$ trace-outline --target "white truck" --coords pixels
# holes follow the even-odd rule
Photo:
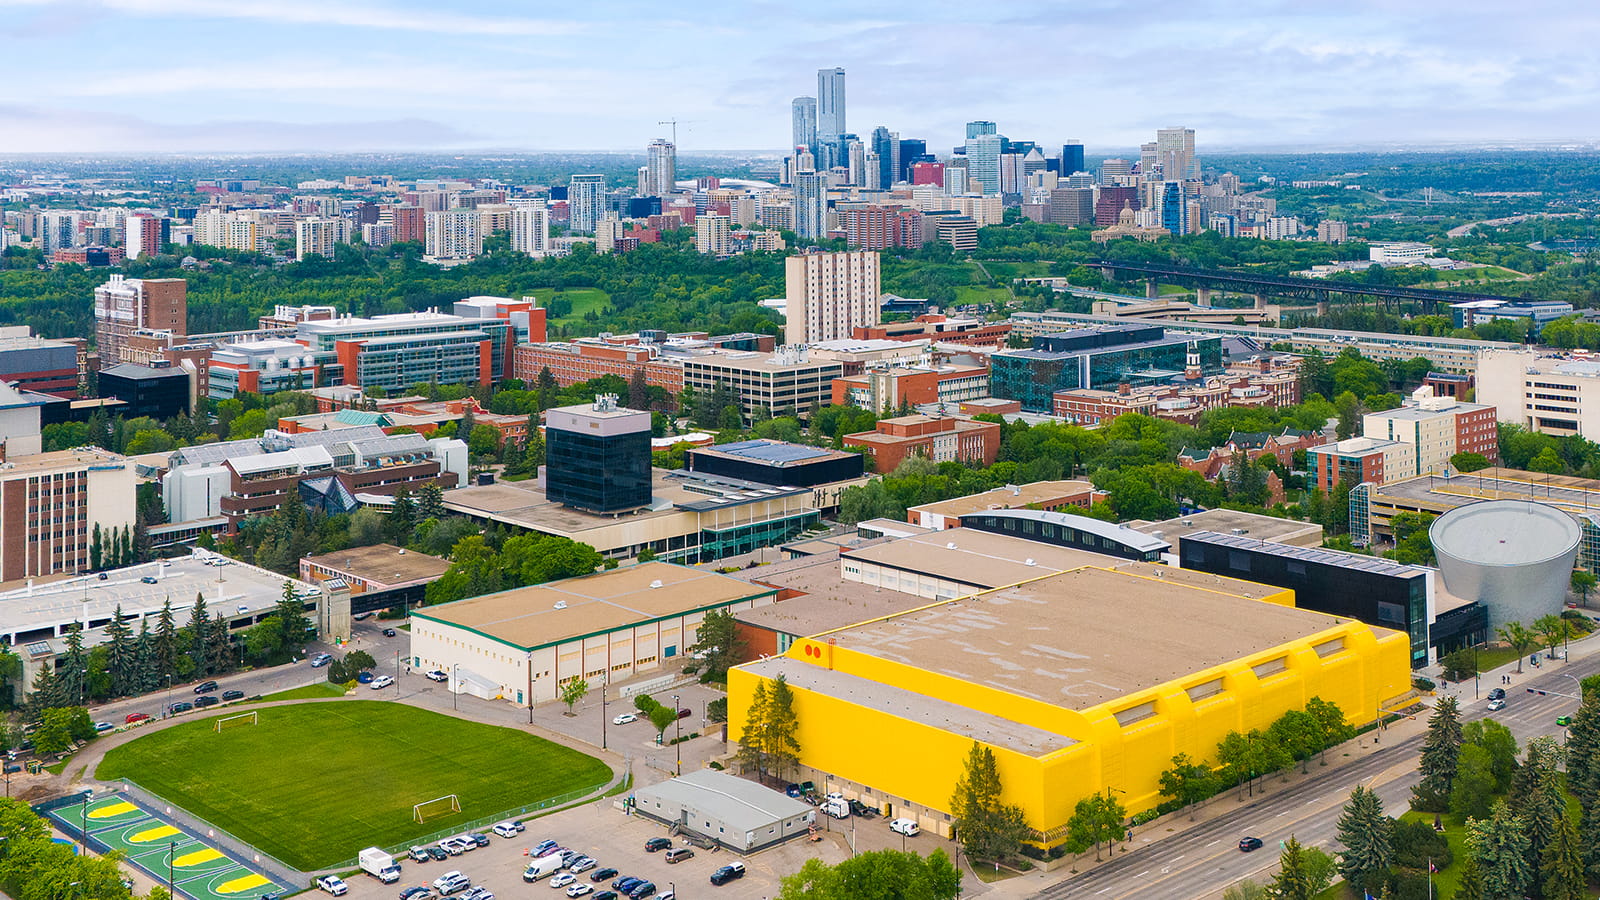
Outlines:
[[[831,796],[821,804],[820,809],[826,814],[837,819],[849,818],[851,814],[850,805],[842,796]]]
[[[399,880],[401,873],[400,867],[390,855],[379,848],[374,847],[361,850],[358,857],[359,866],[363,871],[377,878],[384,884],[390,884]]]
[[[524,881],[530,883],[535,882],[561,869],[563,864],[563,856],[558,853],[554,853],[530,861],[522,876]]]

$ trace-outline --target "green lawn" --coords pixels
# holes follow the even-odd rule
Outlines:
[[[451,826],[452,818],[463,824],[607,781],[611,772],[599,759],[516,730],[469,722],[401,704],[369,700],[260,709],[259,723],[216,732],[208,718],[154,733],[109,751],[95,774],[100,779],[128,778],[296,868],[312,872],[353,859],[362,847],[398,845]],[[462,813],[417,824],[412,819],[412,805],[451,793],[459,795]]]
[[[541,306],[545,306],[558,297],[571,302],[571,313],[558,319],[552,319],[551,322],[572,323],[581,322],[588,311],[603,313],[609,301],[609,294],[597,288],[571,288],[558,291],[551,288],[540,288],[531,292],[538,300]]]
[[[341,697],[345,695],[346,691],[343,687],[325,682],[315,684],[264,695],[256,702],[263,702]]]
[[[1011,293],[1004,287],[990,287],[974,285],[962,285],[955,287],[956,299],[957,304],[979,304],[1011,301]]]

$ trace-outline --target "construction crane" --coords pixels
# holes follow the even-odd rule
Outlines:
[[[677,137],[676,133],[677,127],[680,123],[685,124],[696,124],[701,120],[679,120],[673,119],[658,121],[657,125],[664,124],[668,124],[672,126],[672,141],[675,148],[677,144]]]

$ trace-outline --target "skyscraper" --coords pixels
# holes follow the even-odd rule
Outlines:
[[[899,142],[899,154],[898,163],[899,169],[896,174],[895,181],[910,181],[912,166],[920,162],[937,162],[933,157],[923,158],[927,153],[925,141],[916,139],[904,139]]]
[[[817,99],[812,97],[797,97],[792,102],[792,148],[804,147],[815,154],[818,132],[817,107]]]
[[[1070,140],[1063,145],[1061,153],[1061,163],[1060,174],[1064,177],[1069,176],[1077,172],[1088,171],[1085,167],[1085,153],[1082,141]]]
[[[546,201],[539,199],[511,200],[512,211],[511,220],[511,249],[540,259],[549,253],[549,215]]]
[[[342,235],[342,220],[316,217],[302,220],[296,223],[296,260],[304,260],[307,256],[316,255],[332,261],[335,254],[335,247]]]
[[[72,211],[46,211],[38,214],[38,236],[40,248],[47,257],[55,251],[76,246],[78,242],[79,213]]]
[[[94,312],[96,323],[96,343],[102,362],[109,365],[127,361],[122,352],[130,335],[140,329],[169,331],[177,335],[186,335],[186,281],[182,279],[126,279],[120,275],[112,275],[107,283],[96,288],[94,294]]]
[[[795,208],[794,213],[794,230],[799,237],[811,240],[821,239],[826,234],[826,202],[827,176],[813,171],[797,173],[794,177]]]
[[[154,256],[159,253],[168,232],[168,219],[143,214],[129,215],[124,221],[125,232],[124,245],[126,257],[131,259],[146,255]]]
[[[992,135],[997,133],[997,126],[995,122],[979,120],[968,122],[966,126],[966,136],[968,140],[985,135]]]
[[[877,181],[877,186],[882,189],[888,189],[898,180],[902,179],[900,159],[901,142],[897,133],[891,132],[884,126],[876,126],[871,135],[871,149],[877,157],[879,175]]]
[[[982,193],[986,195],[997,195],[1001,193],[1001,172],[1000,159],[1005,138],[993,132],[978,134],[966,140],[966,156],[968,163],[969,190],[973,190],[971,180],[981,183]]]
[[[593,233],[602,213],[604,206],[605,176],[598,174],[572,175],[568,187],[569,225],[572,231],[580,233]]]
[[[442,212],[426,212],[425,254],[438,259],[470,259],[482,253],[483,236],[477,211],[473,209],[455,209]]]
[[[880,257],[876,251],[805,252],[786,259],[786,341],[790,344],[805,344],[851,337],[854,328],[878,325],[880,320]]]
[[[664,197],[673,192],[676,184],[675,145],[671,142],[664,139],[656,139],[647,147],[647,166],[648,174],[645,194]]]
[[[844,163],[838,146],[840,136],[847,133],[845,73],[843,68],[818,69],[817,119],[817,143],[823,147],[821,155],[825,161],[819,160],[819,168],[825,169]]]
[[[720,258],[724,258],[732,254],[731,241],[730,217],[722,214],[708,214],[697,217],[695,222],[696,236],[696,248],[699,253]]]
[[[1183,182],[1175,180],[1166,180],[1162,185],[1160,210],[1161,216],[1161,225],[1174,235],[1187,234],[1187,206],[1185,202]]]
[[[1195,155],[1195,130],[1187,128],[1174,127],[1158,129],[1155,145],[1157,161],[1162,167],[1163,177],[1168,180],[1194,180],[1200,177],[1198,161]]]

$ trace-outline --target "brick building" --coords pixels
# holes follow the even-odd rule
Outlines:
[[[842,439],[845,447],[861,447],[874,459],[877,471],[883,473],[891,472],[909,456],[921,456],[936,462],[955,461],[989,465],[995,462],[999,451],[1001,426],[995,423],[953,418],[938,418],[919,414],[879,420],[875,431],[847,435]]]
[[[900,367],[873,369],[834,380],[832,386],[832,404],[837,405],[849,404],[881,414],[901,407],[944,402],[954,409],[962,402],[988,396],[988,369],[980,366],[940,366],[936,367]]]
[[[659,346],[643,344],[617,344],[594,338],[585,338],[572,342],[527,343],[518,345],[513,352],[512,375],[530,386],[535,385],[544,369],[548,368],[558,384],[564,387],[607,375],[630,379],[636,370],[643,369],[647,383],[664,389],[673,394],[681,392],[684,385],[682,364],[675,360],[662,358]]]

